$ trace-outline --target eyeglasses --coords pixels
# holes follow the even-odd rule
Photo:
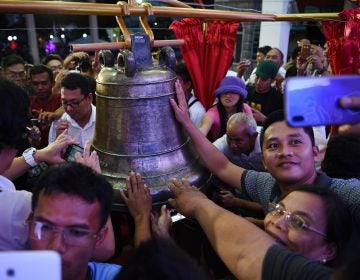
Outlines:
[[[6,70],[6,76],[10,79],[16,79],[17,77],[21,78],[24,78],[26,74],[26,71],[16,72],[8,70]]]
[[[83,96],[85,97],[83,98],[82,99],[78,101],[68,102],[64,100],[61,101],[62,106],[65,108],[68,106],[72,107],[74,109],[78,108],[81,102],[86,99],[87,96]]]
[[[97,238],[98,234],[97,232],[88,231],[81,228],[61,228],[45,222],[35,221],[31,221],[33,228],[30,233],[32,239],[43,241],[49,241],[54,238],[55,234],[61,234],[63,241],[66,245],[82,247],[89,246],[88,241],[94,238]]]
[[[296,214],[290,213],[292,212],[287,212],[283,206],[281,204],[269,203],[269,212],[274,216],[285,216],[285,220],[287,225],[292,228],[296,230],[306,229],[307,230],[314,232],[323,236],[326,237],[324,233],[317,230],[306,224],[305,220],[300,216]]]

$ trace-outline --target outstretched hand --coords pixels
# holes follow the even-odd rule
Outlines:
[[[169,232],[172,222],[170,212],[167,208],[166,205],[162,205],[161,209],[160,210],[160,214],[156,213],[152,214],[151,217],[152,231],[156,236],[163,237],[170,237]]]
[[[185,94],[179,81],[175,81],[175,87],[177,99],[177,103],[174,99],[170,99],[170,102],[175,114],[176,119],[182,124],[187,123],[185,122],[190,121],[190,117],[188,109],[187,100],[186,102]]]
[[[75,155],[76,162],[80,163],[89,167],[95,171],[96,172],[100,174],[101,172],[100,164],[98,155],[96,151],[94,151],[90,152],[91,143],[87,140],[84,145],[84,149],[83,154],[82,156],[81,153],[77,152]]]
[[[360,112],[360,96],[348,96],[340,99],[340,106],[344,108],[347,108],[356,110]],[[349,135],[360,136],[360,121],[359,123],[342,125],[338,128],[338,132],[343,135]]]
[[[168,200],[169,204],[182,214],[187,217],[195,217],[196,209],[200,201],[204,200],[209,201],[207,197],[197,188],[195,186],[191,186],[185,179],[179,180],[174,178],[169,184],[170,191],[174,194],[175,198]]]
[[[34,156],[35,161],[38,162],[45,162],[49,164],[51,164],[64,163],[65,161],[63,158],[63,152],[66,147],[72,144],[76,144],[78,142],[77,141],[67,134],[67,130],[65,130],[59,135],[53,143],[51,143],[46,147],[42,149],[37,151]]]
[[[148,188],[143,182],[140,174],[138,173],[131,172],[129,176],[126,179],[126,185],[127,191],[120,190],[120,194],[122,198],[126,204],[130,213],[135,220],[137,219],[146,218],[150,220],[150,215],[152,207],[152,199],[150,194],[150,190]]]

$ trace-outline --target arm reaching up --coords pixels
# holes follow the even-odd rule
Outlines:
[[[203,134],[194,124],[191,120],[188,111],[186,99],[180,83],[176,81],[175,86],[177,97],[177,102],[173,99],[170,100],[176,118],[182,125],[190,137],[201,159],[207,168],[223,181],[234,187],[241,189],[241,176],[245,169],[235,165],[228,160],[225,155],[218,150]]]
[[[127,190],[126,194],[123,190],[120,190],[120,194],[122,198],[126,204],[131,215],[134,219],[135,227],[134,242],[135,246],[139,246],[141,243],[151,239],[151,233],[150,218],[152,206],[152,199],[150,195],[150,191],[143,182],[141,176],[137,173],[131,172],[130,176],[126,180],[126,184]]]
[[[170,199],[169,203],[185,216],[194,218],[198,221],[208,238],[214,249],[230,270],[238,279],[261,279],[261,275],[264,257],[269,248],[275,244],[275,240],[262,230],[257,227],[243,218],[232,213],[218,206],[209,199],[195,187],[191,186],[186,181],[174,179],[169,185],[171,192],[175,195],[175,199]]]

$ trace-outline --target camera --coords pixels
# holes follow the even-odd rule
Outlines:
[[[74,144],[70,145],[69,145],[65,152],[64,157],[64,159],[68,162],[76,162],[75,155],[78,151],[82,156],[84,150],[81,146]]]
[[[245,60],[244,61],[244,62],[246,66],[250,66],[252,63],[251,59],[247,59]]]

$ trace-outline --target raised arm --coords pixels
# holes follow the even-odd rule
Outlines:
[[[275,242],[273,238],[257,227],[240,216],[238,216],[220,207],[211,201],[195,187],[190,186],[187,182],[174,179],[169,185],[171,192],[175,195],[175,199],[171,199],[169,203],[185,216],[194,218],[198,221],[208,238],[214,249],[230,270],[238,279],[261,279],[263,261],[267,251]]]
[[[201,121],[201,125],[200,125],[199,129],[206,137],[209,132],[213,124],[213,121],[208,112],[206,113],[205,113]]]
[[[169,100],[175,113],[176,118],[182,125],[190,137],[201,159],[206,167],[219,178],[233,187],[241,188],[241,176],[244,170],[244,169],[231,163],[224,154],[219,151],[200,131],[193,123],[189,117],[188,108],[182,88],[178,81],[175,84],[177,96],[177,102],[173,99]]]

